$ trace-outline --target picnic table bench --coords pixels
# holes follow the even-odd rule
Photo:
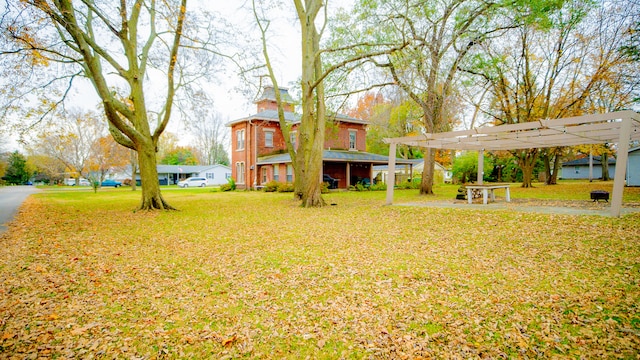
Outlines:
[[[483,204],[487,204],[490,195],[491,201],[495,201],[494,189],[505,189],[506,193],[506,202],[510,202],[510,189],[508,184],[466,184],[465,187],[467,191],[467,199],[469,204],[472,204],[473,196],[473,191],[481,191],[483,199]]]

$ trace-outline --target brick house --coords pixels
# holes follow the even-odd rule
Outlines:
[[[266,86],[260,98],[256,101],[257,112],[250,116],[232,121],[226,125],[231,128],[231,160],[232,176],[236,181],[237,187],[241,189],[260,187],[272,180],[291,183],[294,179],[294,172],[279,123],[274,87]],[[366,127],[369,122],[338,114],[327,120],[323,158],[323,173],[337,180],[337,188],[346,188],[361,181],[370,182],[373,177],[373,165],[388,164],[388,156],[366,153]],[[279,88],[281,98],[284,104],[285,118],[291,125],[290,136],[295,148],[298,138],[297,130],[300,124],[300,117],[294,113],[293,101],[286,88]],[[411,164],[404,159],[397,159],[398,164]]]

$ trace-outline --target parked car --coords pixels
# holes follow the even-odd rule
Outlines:
[[[102,187],[111,186],[115,187],[116,188],[123,185],[122,184],[122,183],[118,181],[116,181],[112,179],[105,179],[101,184]]]
[[[198,187],[204,187],[208,185],[208,182],[206,178],[202,177],[189,177],[189,178],[182,180],[178,182],[178,186],[184,188],[192,186]]]

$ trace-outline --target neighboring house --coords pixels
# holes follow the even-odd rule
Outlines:
[[[397,165],[395,171],[396,174],[395,179],[396,185],[411,178],[421,178],[424,168],[424,159],[413,159],[407,161],[411,162],[411,165]],[[451,183],[453,175],[452,171],[447,169],[436,161],[434,169],[435,173],[434,177],[436,182],[443,183]],[[383,182],[386,183],[388,178],[388,165],[376,165],[374,168],[374,178]]]
[[[207,178],[209,185],[219,185],[226,184],[231,176],[231,169],[227,166],[219,164],[213,165],[157,165],[158,178],[160,185],[172,185],[177,184],[178,181],[191,177],[202,177]],[[139,172],[136,175],[137,182],[140,183],[140,177]]]
[[[589,156],[566,162],[562,163],[562,179],[590,179],[590,173]],[[592,161],[593,168],[592,179],[602,178],[602,165],[600,156],[593,156],[593,163]],[[608,160],[608,171],[610,180],[614,178],[615,171],[616,159],[611,156]]]
[[[294,181],[294,172],[278,119],[274,87],[264,87],[262,95],[256,102],[258,113],[227,123],[231,128],[232,151],[231,149],[232,175],[239,189],[260,187],[272,180],[290,183]],[[365,152],[367,122],[340,114],[327,118],[323,162],[323,173],[338,180],[338,188],[346,188],[366,179],[373,179],[373,165],[388,164],[388,157]],[[295,149],[298,140],[298,130],[300,123],[300,117],[294,113],[293,101],[286,88],[280,88],[279,91],[283,104],[285,120],[290,124],[290,137]],[[407,160],[397,159],[397,164],[406,164]]]
[[[627,186],[640,186],[640,147],[636,147],[629,150],[628,154],[627,171]]]

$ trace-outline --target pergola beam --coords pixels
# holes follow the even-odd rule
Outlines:
[[[397,144],[404,144],[414,146],[439,149],[458,150],[476,150],[481,152],[485,150],[513,150],[533,148],[543,148],[587,144],[618,143],[618,165],[616,169],[612,199],[612,216],[619,216],[622,199],[628,154],[629,142],[633,140],[640,140],[640,117],[635,111],[627,110],[602,114],[595,114],[558,119],[547,119],[517,124],[511,124],[439,133],[430,133],[414,136],[384,139],[394,151],[390,151],[389,164],[395,159],[395,151]],[[391,204],[393,199],[393,184],[387,187],[387,204]],[[624,148],[625,153],[621,154]]]

